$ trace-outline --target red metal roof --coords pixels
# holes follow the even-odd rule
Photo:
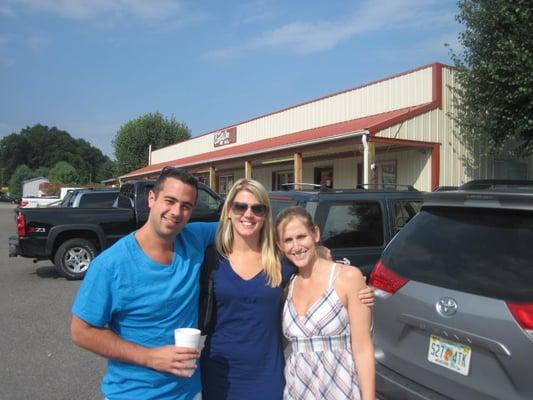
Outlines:
[[[255,154],[266,153],[274,149],[301,144],[303,146],[319,139],[337,140],[339,135],[366,130],[372,135],[379,131],[438,107],[439,103],[435,101],[418,106],[395,110],[370,116],[311,129],[235,146],[211,151],[192,156],[177,159],[147,166],[128,173],[120,178],[141,177],[158,172],[166,166],[186,167],[197,166],[210,163],[216,160],[237,158],[249,154]]]

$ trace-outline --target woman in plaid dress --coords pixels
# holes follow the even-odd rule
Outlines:
[[[317,243],[320,237],[319,227],[315,226],[310,215],[304,208],[293,207],[280,212],[276,222],[276,241],[281,251],[297,268],[298,274],[294,276],[289,285],[287,298],[283,311],[283,333],[292,345],[292,351],[285,365],[286,386],[284,392],[284,399],[295,399],[308,400],[329,399],[333,400],[352,399],[375,400],[375,381],[374,350],[370,332],[371,310],[360,302],[356,293],[367,286],[358,268],[334,263],[319,256],[316,250]]]

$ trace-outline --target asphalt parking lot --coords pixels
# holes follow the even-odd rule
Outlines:
[[[0,398],[8,400],[26,400],[31,399],[42,400],[101,399],[99,387],[105,366],[105,361],[97,356],[76,347],[71,343],[69,334],[70,308],[74,296],[79,286],[79,282],[68,281],[57,275],[51,261],[42,261],[35,263],[29,258],[8,258],[8,236],[15,234],[13,205],[0,202]]]

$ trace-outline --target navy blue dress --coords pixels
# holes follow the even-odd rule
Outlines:
[[[222,258],[213,274],[215,301],[213,313],[213,327],[201,356],[201,366],[203,393],[203,400],[245,399],[264,400],[283,399],[284,377],[284,358],[281,344],[280,309],[283,289],[294,271],[294,267],[286,261],[282,263],[283,284],[276,288],[272,288],[267,284],[265,275],[261,272],[250,280],[244,280],[232,269],[227,259]]]

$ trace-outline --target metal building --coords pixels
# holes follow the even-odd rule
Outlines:
[[[44,177],[36,177],[22,181],[22,197],[40,197],[44,194],[40,189],[40,185],[44,183],[48,183],[50,181]]]
[[[527,179],[533,177],[533,157],[523,160],[483,157],[479,148],[473,149],[463,144],[453,123],[452,88],[455,84],[453,67],[435,63],[377,81],[264,115],[151,152],[149,165],[121,176],[122,181],[156,176],[163,167],[170,165],[187,169],[220,193],[225,193],[234,181],[242,177],[252,177],[262,182],[267,189],[279,189],[283,183],[292,182],[321,183],[334,188],[352,188],[359,184],[409,184],[420,190],[431,190],[439,186],[456,186],[475,178],[514,178]]]

